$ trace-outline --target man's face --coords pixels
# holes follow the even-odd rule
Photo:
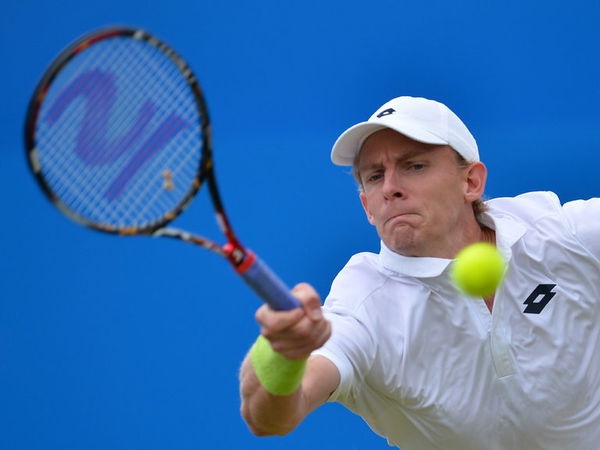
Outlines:
[[[371,135],[363,145],[358,163],[358,171],[364,191],[359,195],[370,223],[375,226],[380,237],[391,250],[406,256],[452,257],[463,242],[462,234],[467,228],[472,229],[475,222],[471,204],[474,199],[470,192],[469,167],[460,167],[454,150],[448,146],[424,144],[413,140],[390,129],[384,129]],[[481,163],[472,163],[484,167]]]

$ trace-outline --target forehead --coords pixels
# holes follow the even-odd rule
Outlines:
[[[388,159],[398,160],[421,156],[433,156],[439,152],[434,150],[446,149],[451,150],[448,146],[428,144],[416,141],[393,130],[389,129],[384,129],[376,132],[369,136],[363,143],[355,161],[355,167],[360,168],[379,164]]]

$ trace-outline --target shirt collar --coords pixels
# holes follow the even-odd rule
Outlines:
[[[504,256],[506,262],[510,262],[512,255],[512,248],[525,234],[527,230],[526,226],[518,219],[505,213],[493,209],[490,204],[490,208],[480,216],[480,222],[496,231],[496,245],[501,254]]]
[[[440,275],[452,260],[448,259],[429,257],[407,257],[394,252],[387,247],[383,241],[381,241],[381,250],[379,254],[379,260],[383,267],[394,272],[405,275],[420,278],[435,277]]]
[[[388,270],[403,275],[421,278],[425,278],[436,277],[442,274],[452,261],[451,259],[428,257],[408,257],[396,253],[387,247],[383,241],[381,241],[381,249],[379,255],[379,260],[381,265]],[[490,208],[488,211],[484,212],[480,218],[482,223],[496,231],[496,244],[498,249],[502,254],[507,262],[512,258],[512,246],[526,233],[526,227],[514,218],[510,216],[497,212]]]

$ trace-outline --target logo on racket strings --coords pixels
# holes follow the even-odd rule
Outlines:
[[[79,130],[75,140],[75,153],[82,162],[91,168],[113,164],[122,157],[137,149],[114,178],[103,195],[111,202],[118,199],[141,168],[179,133],[191,125],[175,113],[169,114],[144,141],[140,143],[142,137],[152,119],[157,112],[157,108],[151,100],[146,100],[140,107],[133,122],[121,136],[108,139],[109,123],[114,104],[117,100],[117,86],[115,74],[97,69],[92,69],[81,74],[62,91],[49,109],[46,120],[51,126],[55,124],[70,104],[78,97],[84,97],[87,101]]]

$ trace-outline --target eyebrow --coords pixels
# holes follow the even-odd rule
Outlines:
[[[415,150],[411,151],[396,159],[396,164],[402,163],[406,161],[410,160],[427,152],[422,150]],[[381,168],[384,165],[380,162],[376,162],[365,166],[359,164],[358,168],[358,172],[372,170]]]

